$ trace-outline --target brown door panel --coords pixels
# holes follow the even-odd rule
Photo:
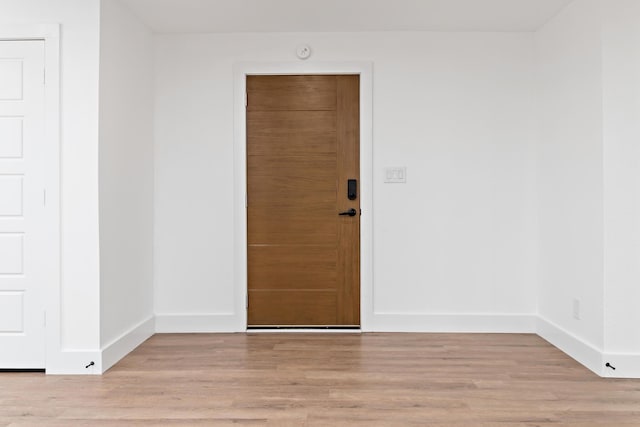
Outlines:
[[[249,262],[251,266],[249,280],[251,284],[251,289],[260,290],[270,289],[275,290],[298,289],[336,289],[337,279],[337,251],[335,246],[302,246],[298,245],[278,246],[262,246],[254,245],[249,248],[248,255]]]
[[[247,152],[249,156],[258,155],[281,156],[320,154],[337,154],[336,127],[337,123],[336,110],[331,111],[258,111],[248,112],[247,117],[248,126],[252,131],[247,140]]]
[[[249,76],[247,79],[248,111],[300,111],[335,110],[337,99],[337,82],[334,76]]]
[[[337,304],[336,291],[326,290],[285,290],[281,291],[275,290],[249,290],[250,304],[248,314],[249,325],[256,326],[323,326],[338,325],[336,310]]]

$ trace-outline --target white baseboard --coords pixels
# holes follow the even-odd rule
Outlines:
[[[245,332],[246,327],[236,314],[156,314],[156,333],[222,333]]]
[[[373,315],[365,332],[411,332],[434,333],[530,333],[538,335],[598,375],[609,378],[640,378],[640,354],[604,353],[599,349],[544,318],[536,315],[505,314],[501,315],[470,314],[464,315],[454,314],[444,315],[378,313]],[[50,374],[61,374],[68,375],[79,374],[100,375],[155,333],[222,333],[245,332],[245,323],[234,314],[160,314],[145,320],[99,351],[67,350],[48,356],[46,372]],[[604,367],[609,362],[615,369]],[[94,364],[86,368],[92,361]]]
[[[370,318],[370,325],[363,325],[363,331],[372,332],[413,332],[436,333],[536,333],[536,315],[532,314],[410,314],[387,313],[374,313]]]
[[[603,377],[603,371],[604,365],[603,358],[603,354],[601,350],[570,333],[557,325],[538,315],[537,334],[544,339],[598,375]]]
[[[609,363],[614,369],[604,366],[602,376],[609,378],[631,378],[640,379],[640,354],[627,354],[605,353],[603,356],[603,364]]]
[[[105,372],[155,333],[155,322],[154,315],[141,322],[102,348],[102,356],[101,373]]]
[[[52,353],[48,353],[47,357],[46,370],[46,375],[100,375],[103,373],[102,368],[102,355],[100,351],[80,350],[63,350],[63,351]]]

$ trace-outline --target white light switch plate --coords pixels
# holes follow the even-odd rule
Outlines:
[[[385,183],[406,183],[406,167],[386,167],[385,170]]]

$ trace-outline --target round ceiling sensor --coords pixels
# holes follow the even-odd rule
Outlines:
[[[307,45],[299,45],[296,50],[296,54],[298,58],[304,60],[309,58],[311,54],[311,48]]]

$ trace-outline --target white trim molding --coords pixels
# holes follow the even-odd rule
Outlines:
[[[45,241],[47,257],[41,267],[47,280],[47,286],[44,294],[46,317],[46,352],[45,369],[48,374],[91,373],[96,370],[96,366],[85,369],[85,361],[98,359],[99,352],[88,352],[63,349],[61,343],[61,251],[60,155],[60,26],[56,24],[27,24],[25,25],[0,25],[0,40],[43,40],[45,48],[45,132],[44,179],[47,184],[46,192],[47,198],[45,221]]]
[[[371,325],[373,331],[380,332],[406,332],[429,333],[535,333],[537,316],[533,314],[421,314],[399,313],[375,313]]]
[[[603,377],[603,370],[604,364],[602,351],[589,343],[579,338],[557,325],[541,316],[538,316],[537,334],[542,338],[598,375]]]
[[[537,334],[560,350],[598,375],[607,378],[640,378],[640,354],[609,353],[577,337],[573,334],[555,324],[542,316],[538,316],[538,321]],[[608,362],[611,366],[606,366]]]
[[[0,24],[0,40],[10,41],[19,40],[40,40],[56,42],[55,38],[59,43],[60,33],[60,24]]]
[[[240,62],[235,64],[233,69],[234,81],[234,220],[235,326],[235,332],[244,332],[247,326],[247,310],[246,306],[247,290],[247,234],[246,230],[247,216],[245,204],[246,190],[246,118],[245,99],[247,75],[338,74],[352,74],[360,76],[360,159],[361,239],[360,273],[361,305],[361,331],[370,331],[373,314],[373,62],[304,62]]]
[[[54,353],[47,353],[47,362],[46,375],[100,375],[103,373],[101,359],[101,351],[65,349]]]
[[[155,321],[155,333],[225,333],[240,332],[240,324],[239,326],[236,314],[228,314],[209,313],[205,314],[156,314]]]
[[[602,376],[608,378],[623,378],[627,379],[631,378],[640,379],[640,354],[607,353],[603,353],[603,360],[604,366]],[[612,366],[610,367],[605,366],[608,362]]]
[[[103,373],[105,372],[146,340],[155,334],[155,320],[154,316],[150,316],[102,348],[100,372]]]

